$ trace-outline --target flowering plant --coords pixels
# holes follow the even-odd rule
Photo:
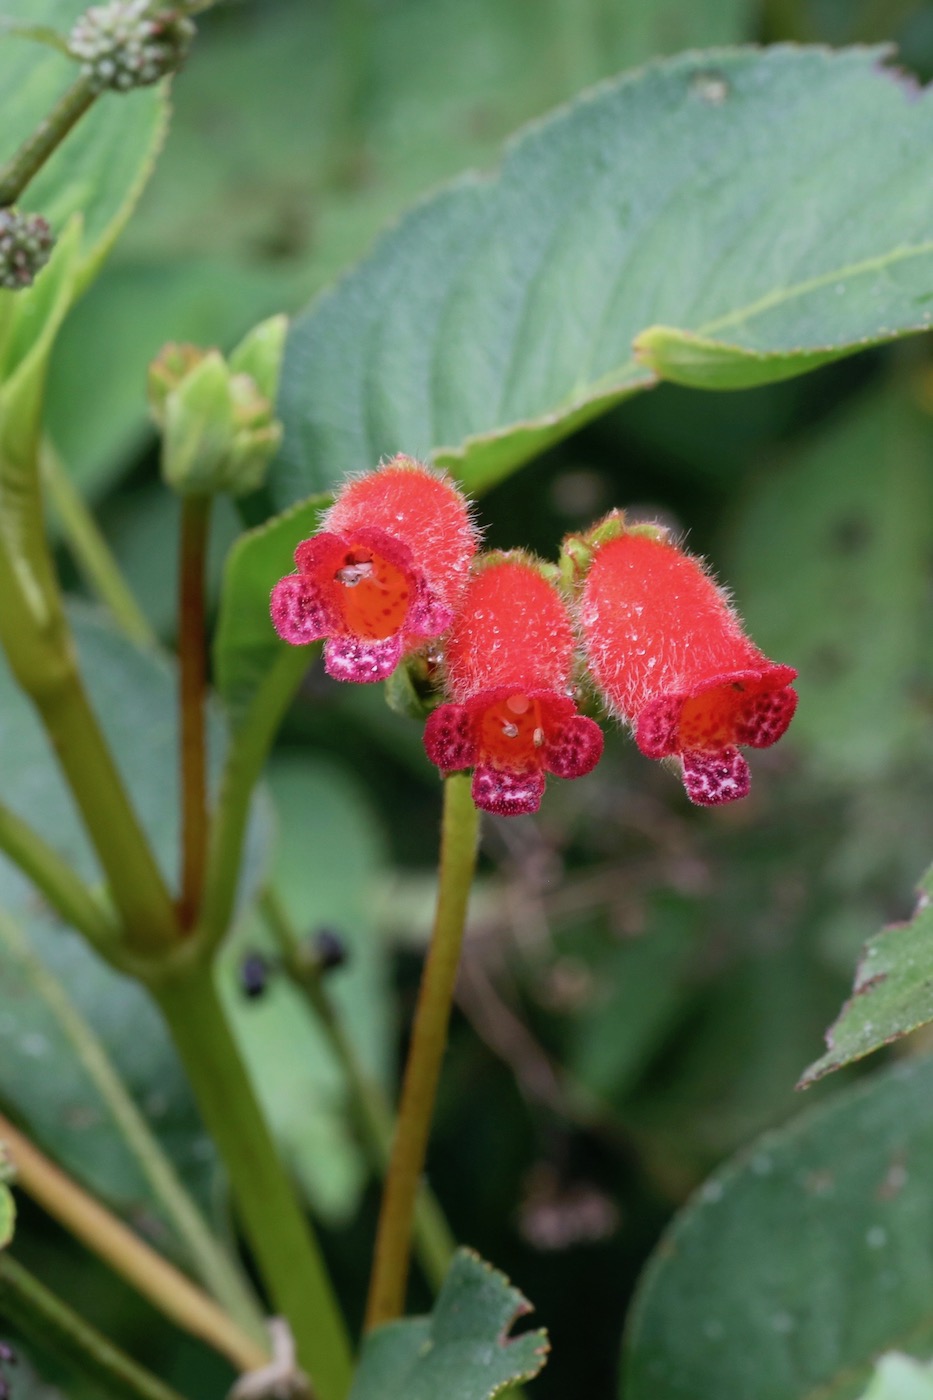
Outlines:
[[[0,869],[0,1400],[223,1400],[491,1400],[498,1395],[615,1397],[618,1327],[625,1303],[624,1400],[899,1400],[928,1393],[930,1064],[914,1057],[791,1116],[793,1079],[846,989],[856,939],[905,901],[931,840],[929,374],[923,352],[835,363],[931,325],[930,105],[876,48],[798,43],[825,22],[824,3],[712,7],[665,0],[663,29],[693,47],[618,76],[659,18],[639,0],[596,22],[586,6],[436,6],[244,1],[213,16],[209,0],[14,0],[0,32]],[[930,876],[913,919],[874,936],[809,1084],[932,1021]],[[489,176],[455,180],[418,204],[303,312],[294,300],[367,242],[388,209],[470,151],[488,165],[490,130],[547,91],[559,108],[516,138]],[[543,1327],[512,1329],[530,1304],[458,1237],[504,1259],[539,1305]],[[833,363],[807,394],[774,385]],[[163,164],[124,243],[117,242],[157,160]],[[567,104],[567,73],[605,81]],[[904,35],[926,32],[906,0]]]

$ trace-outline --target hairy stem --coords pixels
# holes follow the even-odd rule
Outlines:
[[[0,171],[0,207],[12,206],[19,198],[27,186],[99,95],[88,77],[82,75],[67,89],[53,109],[9,161]]]
[[[139,646],[150,647],[157,645],[156,636],[130,589],[93,515],[50,441],[45,438],[41,451],[41,472],[52,509],[74,559],[90,588],[105,605],[126,636]]]
[[[226,1357],[240,1370],[252,1370],[267,1363],[267,1351],[242,1331],[218,1305],[39,1151],[13,1124],[0,1115],[0,1141],[6,1147],[16,1172],[16,1184],[51,1216],[181,1328],[207,1343]]]
[[[107,1394],[127,1400],[183,1400],[179,1394],[133,1360],[46,1287],[7,1253],[0,1255],[0,1311],[27,1337],[52,1350],[66,1363],[72,1364],[93,1381],[101,1385]]]
[[[205,642],[206,613],[205,596],[206,556],[210,522],[211,496],[184,496],[181,507],[181,530],[178,603],[178,637],[180,672],[179,712],[181,790],[182,794],[180,924],[190,930],[197,917],[202,897],[207,859],[209,825],[207,796],[206,707],[207,672]]]
[[[366,1316],[367,1330],[399,1317],[404,1310],[414,1210],[424,1164],[448,1029],[469,897],[476,861],[479,817],[471,797],[469,776],[458,774],[445,779],[438,896],[431,940],[421,983],[390,1164],[380,1214]]]
[[[344,1076],[349,1102],[359,1137],[371,1168],[378,1177],[385,1176],[390,1160],[393,1131],[393,1118],[390,1106],[380,1086],[367,1073],[327,990],[320,967],[312,958],[305,955],[287,910],[274,890],[269,887],[263,894],[261,904],[263,916],[279,947],[286,973],[307,999],[329,1043]],[[416,1202],[413,1226],[415,1247],[424,1273],[432,1287],[439,1289],[449,1267],[456,1243],[439,1203],[427,1185],[421,1183]]]
[[[287,1318],[295,1338],[299,1361],[312,1380],[318,1400],[343,1400],[350,1383],[351,1358],[346,1330],[316,1239],[278,1152],[227,1020],[209,967],[195,964],[153,988],[188,1073],[206,1125],[226,1165],[238,1211],[275,1310]]]

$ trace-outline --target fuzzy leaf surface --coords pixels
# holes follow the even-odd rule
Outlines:
[[[492,176],[467,175],[418,207],[380,239],[369,257],[293,324],[279,404],[287,433],[273,478],[278,505],[329,486],[348,469],[371,468],[384,453],[403,451],[451,466],[470,489],[487,486],[625,397],[664,378],[708,388],[739,388],[789,377],[868,345],[927,327],[933,314],[933,197],[923,175],[933,160],[933,106],[883,68],[885,50],[778,47],[688,53],[604,84],[516,137]]]
[[[901,1063],[852,1086],[764,1137],[708,1181],[675,1220],[649,1263],[630,1319],[623,1381],[626,1400],[706,1400],[713,1396],[753,1396],[758,1400],[853,1400],[863,1395],[878,1354],[895,1347],[925,1358],[933,1351],[933,1320],[929,1284],[933,1263],[933,1201],[928,1190],[926,1168],[933,1146],[933,1059]]]

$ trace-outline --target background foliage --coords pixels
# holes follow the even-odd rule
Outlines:
[[[933,848],[933,499],[933,370],[925,342],[907,341],[769,388],[719,395],[666,385],[620,405],[490,491],[482,503],[491,543],[553,551],[559,536],[616,503],[663,517],[712,558],[764,650],[801,668],[799,717],[781,747],[757,756],[754,795],[734,811],[689,810],[675,781],[617,736],[585,785],[553,785],[539,821],[490,822],[429,1169],[458,1236],[508,1272],[550,1331],[554,1352],[532,1393],[608,1400],[619,1392],[619,1336],[636,1278],[668,1217],[721,1161],[802,1107],[793,1090],[849,992],[859,948],[887,922],[908,917]],[[53,361],[51,419],[55,444],[96,509],[156,630],[171,635],[175,504],[160,490],[144,402],[145,364],[168,337],[229,345],[263,313],[299,310],[416,197],[471,165],[492,166],[510,132],[597,80],[663,52],[748,41],[899,42],[899,61],[925,79],[933,72],[933,7],[918,0],[488,0],[241,0],[212,12],[174,97],[174,123],[155,175],[103,275],[68,318]],[[381,692],[330,685],[313,669],[291,714],[270,781],[281,830],[275,881],[302,927],[340,930],[355,956],[334,983],[371,1072],[393,1083],[429,917],[439,795],[415,726],[387,710]],[[712,1181],[680,1225],[684,1259],[655,1268],[639,1303],[626,1365],[632,1399],[668,1400],[716,1347],[715,1316],[697,1316],[664,1375],[652,1370],[653,1307],[703,1288],[690,1264],[692,1248],[750,1249],[716,1233],[717,1189],[741,1194],[743,1241],[761,1229],[768,1312],[740,1319],[778,1400],[833,1378],[795,1371],[796,1318],[780,1299],[781,1273],[810,1259],[768,1250],[802,1171],[821,1205],[820,1135],[848,1144],[853,1196],[839,1195],[861,1252],[838,1267],[898,1273],[899,1307],[930,1288],[891,1248],[908,1249],[928,1183],[899,1196],[889,1219],[853,1207],[892,1165],[870,1157],[872,1115],[923,1102],[930,1071],[894,1070],[886,1091],[863,1087]],[[262,944],[262,930],[244,925],[227,957],[225,991],[304,1190],[328,1225],[326,1244],[347,1299],[361,1297],[377,1199],[346,1121],[335,1068],[275,980],[266,1002],[246,1003],[237,988],[239,955]],[[0,939],[2,985],[22,989],[0,1012],[0,1102],[83,1179],[172,1248],[132,1161],[109,1149],[104,1111],[27,959]],[[64,939],[3,865],[0,894],[28,930],[47,973],[66,983],[190,1185],[220,1219],[227,1203],[165,1037],[76,941]],[[221,1372],[21,1206],[20,1254],[183,1389],[219,1394]],[[170,769],[160,685],[139,661],[138,687],[107,705],[118,746],[144,721],[152,742],[134,761]],[[27,763],[31,729],[0,675],[4,763]],[[851,1365],[896,1344],[878,1297]],[[35,792],[34,802],[59,813],[62,844],[85,856],[59,795]],[[174,850],[169,792],[147,817],[166,853]],[[215,581],[238,524],[231,510],[215,522]],[[217,679],[234,697],[256,671],[227,672],[220,634]],[[256,815],[254,860],[273,839],[269,810]],[[89,651],[117,644],[88,619],[80,633]],[[820,1342],[841,1324],[832,1314],[810,1320]],[[812,1088],[807,1103],[839,1093],[839,1081]],[[60,564],[78,596],[83,585],[63,552]],[[882,1397],[896,1360],[873,1383]]]

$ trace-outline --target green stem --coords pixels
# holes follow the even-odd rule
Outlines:
[[[87,76],[81,76],[67,89],[51,112],[0,171],[0,207],[12,206],[19,198],[26,187],[96,99],[98,93]]]
[[[187,1070],[206,1125],[226,1166],[240,1217],[275,1310],[288,1319],[295,1339],[299,1361],[311,1378],[319,1400],[343,1400],[350,1382],[351,1356],[345,1327],[316,1239],[281,1160],[225,1014],[209,967],[194,963],[171,979],[152,987]]]
[[[7,1253],[0,1255],[0,1310],[26,1337],[53,1351],[67,1364],[73,1364],[93,1381],[101,1385],[107,1394],[130,1400],[183,1400],[180,1395],[129,1357],[49,1290]]]
[[[81,932],[96,947],[108,955],[116,945],[119,931],[110,912],[67,862],[15,813],[0,802],[0,848],[27,876],[65,922]]]
[[[76,667],[67,671],[56,686],[32,695],[109,883],[113,899],[124,920],[127,945],[142,955],[163,951],[176,941],[174,913],[168,891],[91,707]]]
[[[17,682],[36,708],[73,795],[110,886],[111,896],[125,924],[127,945],[133,952],[147,954],[176,942],[175,917],[168,891],[89,701],[79,672],[76,654],[44,535],[37,477],[27,470],[18,475],[13,464],[6,479],[7,463],[0,459],[0,599],[0,641]]]
[[[157,646],[157,638],[130,589],[94,517],[50,441],[45,438],[41,451],[41,470],[50,503],[73,557],[90,588],[107,607],[127,637],[141,647]]]
[[[414,1209],[424,1164],[447,1035],[470,892],[476,862],[479,818],[471,797],[469,776],[458,774],[445,779],[438,894],[434,924],[417,1005],[389,1171],[380,1214],[366,1317],[367,1330],[399,1317],[404,1311]]]
[[[263,1348],[266,1340],[263,1318],[236,1263],[217,1241],[119,1075],[95,1031],[77,1009],[63,986],[33,951],[31,945],[17,924],[0,910],[0,939],[59,1025],[76,1058],[100,1094],[126,1144],[170,1222],[185,1245],[194,1271],[230,1316]]]
[[[379,1177],[385,1177],[390,1160],[393,1132],[393,1116],[387,1100],[379,1085],[368,1075],[327,990],[320,966],[304,953],[288,912],[274,889],[268,887],[260,900],[264,918],[278,945],[286,973],[306,998],[326,1036],[344,1077],[351,1109],[362,1145],[373,1172]],[[414,1220],[414,1241],[422,1268],[431,1286],[438,1290],[447,1274],[456,1243],[442,1210],[426,1183],[421,1183],[416,1201]]]
[[[206,616],[205,589],[206,559],[212,499],[209,495],[184,497],[181,506],[181,527],[178,604],[180,774],[182,799],[181,842],[181,886],[178,916],[183,929],[190,929],[196,920],[202,897],[207,859],[209,824],[207,796],[206,713],[207,672],[205,642]]]
[[[205,949],[215,948],[227,931],[234,908],[241,867],[241,858],[251,799],[278,728],[308,666],[310,659],[307,648],[286,647],[280,654],[260,685],[243,720],[235,730],[227,753],[211,838],[202,910],[198,936]]]

